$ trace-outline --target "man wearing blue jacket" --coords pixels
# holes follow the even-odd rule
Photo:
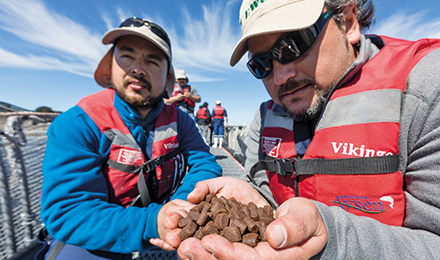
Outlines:
[[[46,253],[46,258],[52,252],[59,251],[56,259],[132,259],[132,252],[144,252],[155,245],[171,249],[163,240],[167,231],[176,226],[183,208],[192,206],[186,200],[187,194],[191,192],[198,181],[221,176],[221,167],[217,164],[190,117],[172,106],[165,105],[163,99],[165,91],[171,93],[174,83],[174,71],[171,62],[171,46],[169,38],[162,28],[146,19],[128,18],[118,28],[108,31],[103,37],[103,44],[114,44],[101,61],[95,72],[95,81],[106,89],[84,98],[75,106],[57,117],[48,130],[48,141],[43,166],[43,184],[41,196],[41,218],[49,234],[55,239]],[[170,218],[173,223],[164,223],[165,216]]]

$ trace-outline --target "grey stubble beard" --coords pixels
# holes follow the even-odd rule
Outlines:
[[[299,113],[294,113],[287,108],[283,103],[282,107],[290,117],[297,121],[302,121],[317,120],[319,117],[325,105],[328,96],[330,91],[324,91],[319,89],[315,86],[314,86],[318,94],[314,101],[313,105],[312,105],[304,111]]]

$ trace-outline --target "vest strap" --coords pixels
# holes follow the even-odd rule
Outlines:
[[[177,148],[169,152],[154,159],[149,160],[138,167],[136,166],[125,165],[110,159],[109,158],[107,162],[108,166],[115,169],[123,172],[135,174],[139,174],[137,185],[138,187],[139,194],[131,204],[132,206],[136,204],[140,198],[143,207],[147,207],[152,201],[151,196],[155,196],[158,188],[157,181],[154,175],[156,167],[163,164],[167,161],[171,159],[180,153],[180,148]],[[144,173],[148,173],[148,179],[150,190],[144,177]]]
[[[392,155],[390,156],[362,157],[339,159],[302,159],[298,158],[292,159],[274,159],[259,161],[250,169],[250,176],[252,180],[256,173],[261,170],[265,170],[271,172],[275,172],[279,175],[294,175],[292,176],[319,174],[345,175],[350,174],[367,174],[390,173],[398,171],[399,159],[399,155]]]
[[[154,159],[152,159],[146,162],[140,166],[135,166],[122,164],[115,161],[109,158],[107,162],[107,163],[110,167],[123,172],[129,173],[136,174],[140,172],[141,168],[144,168],[144,172],[148,172],[154,170],[157,166],[162,165],[163,165],[165,161],[172,159],[175,156],[180,152],[180,148],[176,148],[176,149],[169,152]]]
[[[52,250],[46,259],[47,260],[55,260],[58,255],[66,244],[59,241],[57,243]]]

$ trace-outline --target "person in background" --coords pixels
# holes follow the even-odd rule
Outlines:
[[[212,118],[208,108],[208,103],[204,102],[199,108],[197,112],[196,121],[200,132],[206,144],[210,145],[209,132],[209,125],[211,122]]]
[[[440,152],[440,39],[403,40],[384,36],[362,34],[374,20],[374,4],[369,0],[289,0],[265,1],[243,0],[240,10],[240,19],[243,35],[233,51],[230,62],[233,67],[248,51],[247,67],[256,78],[261,79],[271,99],[261,104],[249,129],[244,176],[240,179],[224,177],[199,182],[187,200],[197,204],[208,192],[216,192],[217,196],[234,197],[244,203],[251,201],[261,204],[269,203],[276,207],[275,219],[266,229],[267,242],[261,242],[254,248],[238,243],[231,243],[220,235],[209,235],[200,240],[190,238],[182,242],[174,236],[169,236],[167,241],[178,249],[181,258],[203,259],[440,259]]]
[[[216,106],[214,107],[212,111],[213,119],[213,146],[211,147],[222,147],[224,136],[224,131],[225,127],[228,127],[228,121],[227,112],[225,108],[221,106],[221,102],[222,101],[218,100],[216,102]]]
[[[43,181],[41,197],[41,218],[48,232],[53,238],[49,246],[40,252],[40,256],[55,259],[131,259],[134,252],[145,252],[155,245],[171,250],[162,240],[170,227],[174,228],[185,212],[181,209],[192,206],[186,199],[188,193],[192,191],[198,181],[221,176],[221,168],[200,135],[193,121],[187,114],[172,106],[165,105],[163,100],[164,92],[172,92],[175,78],[172,64],[171,43],[165,31],[153,22],[138,18],[128,18],[117,28],[110,30],[103,35],[102,43],[113,45],[99,63],[94,75],[97,83],[106,89],[81,99],[78,104],[56,118],[49,128],[47,145],[43,166]]]
[[[196,89],[192,86],[187,84],[189,80],[184,70],[176,70],[176,80],[177,84],[174,85],[174,89],[172,94],[170,98],[165,98],[165,103],[170,104],[180,109],[185,112],[195,121],[195,117],[194,113],[195,109],[195,103],[201,102],[201,98],[198,93]]]

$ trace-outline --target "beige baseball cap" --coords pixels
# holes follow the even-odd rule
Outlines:
[[[121,23],[123,24],[131,19],[136,19],[137,22],[144,22],[144,25],[132,26],[125,26],[109,30],[104,35],[101,42],[106,45],[108,44],[112,44],[120,37],[128,35],[135,35],[147,39],[155,45],[161,50],[162,50],[169,60],[169,72],[171,75],[166,84],[166,89],[169,95],[173,92],[174,83],[175,81],[174,70],[172,64],[172,56],[170,40],[164,30],[159,26],[149,21],[138,18],[130,18]],[[111,72],[112,52],[110,48],[101,60],[96,69],[94,75],[95,81],[101,86],[107,88],[112,87],[111,78]]]
[[[323,10],[325,0],[261,0],[257,1],[253,0],[244,0],[239,11],[239,19],[242,29],[242,36],[234,49],[230,59],[230,65],[234,66],[248,50],[247,41],[249,38],[261,35],[280,32],[285,32],[304,29],[307,28],[316,22]]]
[[[188,81],[188,78],[184,70],[177,70],[175,74],[176,75],[176,79],[187,79]]]

